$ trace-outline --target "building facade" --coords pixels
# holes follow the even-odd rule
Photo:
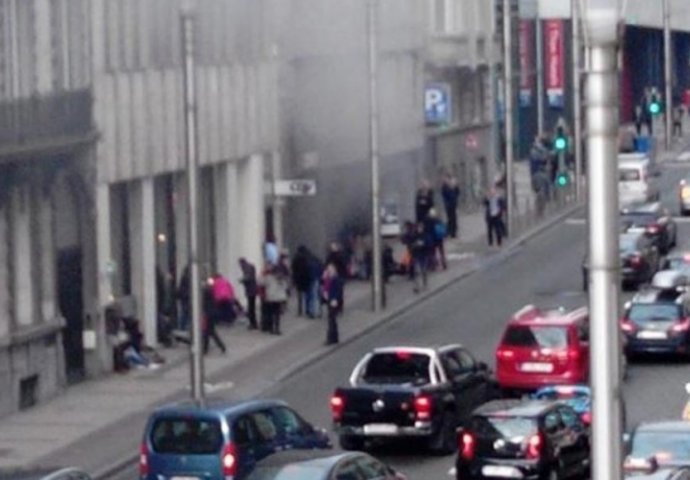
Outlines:
[[[174,291],[188,258],[183,89],[180,28],[181,0],[0,0],[0,308],[0,389],[0,414],[26,407],[52,396],[71,383],[109,371],[112,365],[113,332],[106,329],[104,309],[115,301],[139,320],[147,343],[157,345],[157,319],[159,312],[174,313]],[[203,275],[218,271],[236,279],[238,257],[243,256],[260,265],[266,213],[265,184],[279,141],[277,71],[273,0],[205,0],[197,3],[196,42],[200,178],[201,256]]]

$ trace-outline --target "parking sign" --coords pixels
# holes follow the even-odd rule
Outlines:
[[[437,84],[428,84],[425,90],[425,116],[427,124],[446,124],[450,123],[452,119],[451,114],[451,92],[448,84]]]

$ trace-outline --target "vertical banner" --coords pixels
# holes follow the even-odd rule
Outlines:
[[[531,105],[534,82],[534,60],[533,49],[534,25],[532,20],[521,20],[519,26],[519,55],[520,77],[520,88],[519,92],[520,106],[527,107]]]
[[[550,107],[564,107],[564,101],[565,74],[564,61],[564,22],[561,20],[552,20],[544,21],[544,43],[545,63],[544,67],[545,73],[545,87]]]

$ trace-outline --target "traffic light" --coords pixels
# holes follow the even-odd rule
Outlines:
[[[649,113],[653,116],[659,115],[662,111],[662,105],[657,96],[658,95],[653,95],[648,106]]]
[[[556,135],[554,141],[554,147],[557,152],[563,152],[567,150],[568,144],[568,139],[563,127],[557,127]]]
[[[569,176],[567,172],[559,172],[556,177],[556,185],[559,187],[564,187],[568,185],[569,181]]]

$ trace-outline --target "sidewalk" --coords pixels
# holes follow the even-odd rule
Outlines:
[[[105,477],[108,470],[116,470],[120,459],[134,458],[143,423],[139,423],[143,413],[165,402],[188,395],[189,370],[187,349],[179,347],[162,351],[168,361],[160,370],[138,370],[123,374],[116,374],[70,387],[64,394],[43,405],[0,419],[0,469],[22,468],[31,465],[79,465],[100,477]],[[205,371],[211,393],[230,392],[245,398],[259,395],[275,383],[333,351],[333,347],[324,347],[325,320],[313,320],[295,317],[294,299],[282,321],[283,336],[274,336],[248,330],[241,324],[220,329],[229,351],[225,356],[212,348],[205,360]],[[483,213],[460,216],[461,240],[448,242],[447,249],[449,269],[430,274],[428,291],[413,296],[411,282],[396,276],[387,287],[387,310],[375,316],[370,310],[370,288],[367,282],[353,281],[347,284],[345,314],[339,321],[341,332],[341,346],[380,326],[420,300],[431,296],[482,267],[490,257],[499,258],[512,254],[513,247],[542,230],[563,216],[562,212],[517,238],[513,237],[502,250],[490,250],[486,247]],[[127,424],[136,430],[136,437],[123,439],[115,435],[107,436],[112,429]],[[99,454],[92,439],[104,440],[110,448]],[[121,455],[113,458],[120,442]]]

